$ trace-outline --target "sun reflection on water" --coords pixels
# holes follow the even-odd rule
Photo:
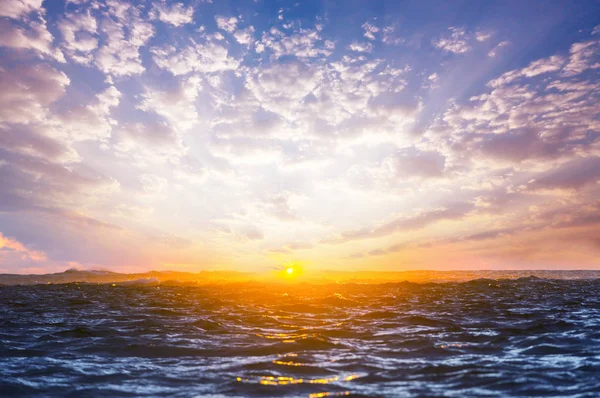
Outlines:
[[[362,376],[356,374],[352,374],[342,378],[336,376],[321,378],[306,379],[302,378],[297,378],[289,376],[260,376],[258,380],[257,380],[259,384],[264,385],[271,385],[275,386],[277,385],[300,384],[306,383],[307,384],[327,384],[336,382],[341,381],[351,381]],[[251,383],[256,381],[249,378],[236,377],[237,382],[249,382]]]
[[[309,394],[309,398],[317,398],[333,396],[346,396],[350,395],[350,392],[349,391],[346,391],[342,392],[322,392]]]

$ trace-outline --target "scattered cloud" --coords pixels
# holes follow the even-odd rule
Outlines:
[[[488,52],[488,56],[490,57],[494,57],[498,55],[498,54],[501,49],[510,45],[510,42],[508,41],[501,41],[491,50]]]
[[[442,36],[438,39],[433,41],[433,45],[436,47],[452,53],[460,54],[468,52],[471,48],[468,43],[468,39],[467,34],[465,28],[461,27],[451,27],[448,29],[450,33]]]
[[[45,58],[53,59],[60,62],[66,62],[63,53],[53,46],[54,38],[47,28],[46,23],[42,16],[38,16],[38,21],[16,21],[9,19],[4,19],[0,20],[0,46],[6,47],[19,50],[31,50]]]
[[[26,248],[23,244],[16,240],[5,236],[0,232],[0,260],[3,266],[5,262],[5,258],[6,254],[10,254],[14,253],[21,257],[22,260],[44,261],[47,259],[46,254],[40,251],[30,250]]]
[[[597,184],[600,180],[600,157],[591,157],[572,160],[558,167],[547,172],[542,173],[531,180],[528,184],[528,189],[533,190],[550,190],[555,189],[578,190],[589,184]]]
[[[203,43],[197,43],[193,41],[188,46],[181,48],[170,46],[152,49],[154,62],[161,68],[169,71],[175,75],[181,75],[193,72],[210,73],[236,69],[239,65],[240,61],[230,56],[227,47],[220,40],[208,40]]]
[[[232,17],[216,16],[215,19],[218,27],[223,30],[229,33],[233,33],[237,28],[238,23],[238,19],[236,17]]]
[[[600,50],[597,29],[559,26],[562,38],[538,49],[535,58],[530,46],[540,40],[541,22],[531,19],[512,32],[483,23],[487,20],[440,28],[409,23],[410,18],[390,9],[390,16],[353,14],[354,29],[336,12],[299,7],[257,11],[233,4],[226,7],[200,2],[162,0],[149,4],[123,0],[68,1],[65,7],[53,7],[39,0],[6,0],[0,11],[0,177],[1,259],[32,269],[44,262],[56,266],[69,263],[190,263],[189,259],[207,258],[228,266],[269,260],[268,252],[340,266],[349,255],[360,267],[398,257],[450,250],[458,258],[541,261],[540,248],[552,253],[547,242],[580,241],[586,261],[597,257],[599,246],[583,234],[597,231],[597,201],[600,164],[599,84]],[[77,245],[71,244],[75,231],[81,231]],[[509,249],[517,241],[520,249]]]
[[[375,34],[377,34],[380,30],[380,28],[368,22],[365,22],[362,26],[362,27],[364,31],[364,37],[370,40],[374,40],[376,39]]]
[[[35,12],[39,12],[42,8],[43,0],[6,0],[3,4],[0,10],[0,16],[3,16],[13,18],[18,18],[35,11]]]
[[[194,8],[193,5],[186,6],[182,3],[175,3],[168,5],[164,0],[153,5],[155,6],[150,16],[160,20],[165,23],[175,26],[180,26],[194,22],[193,21]]]
[[[371,52],[373,49],[373,45],[370,43],[366,43],[352,42],[348,47],[350,50],[358,52]]]

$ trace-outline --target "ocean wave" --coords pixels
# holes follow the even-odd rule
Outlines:
[[[214,394],[229,396],[307,396],[329,391],[361,396],[496,396],[512,395],[561,396],[569,395],[594,396],[600,391],[598,352],[600,345],[600,280],[503,279],[477,278],[467,282],[421,283],[404,282],[367,285],[355,283],[326,285],[249,283],[208,285],[165,283],[154,280],[123,284],[80,283],[0,287],[0,391],[6,396],[148,396],[167,395],[182,396]]]

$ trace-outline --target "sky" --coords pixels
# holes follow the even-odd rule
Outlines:
[[[268,1],[3,0],[0,6],[0,273],[46,273],[74,267],[128,272],[150,270],[219,270],[266,271],[294,261],[309,270],[510,269],[600,269],[600,1]]]

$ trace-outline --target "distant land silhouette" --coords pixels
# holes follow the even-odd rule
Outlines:
[[[140,273],[121,273],[105,270],[91,270],[69,269],[61,273],[41,274],[0,274],[0,285],[58,284],[79,282],[90,283],[153,284],[210,284],[269,281],[287,283],[292,282],[277,278],[277,272],[265,273],[255,273],[235,271],[202,271],[198,272],[160,271],[151,271]],[[444,271],[425,270],[409,271],[341,271],[325,270],[307,273],[301,277],[294,279],[294,282],[303,283],[392,283],[405,281],[421,283],[438,282],[461,282],[478,279],[488,279],[492,280],[503,279],[533,278],[548,279],[595,279],[600,278],[600,271],[596,270],[500,270]]]

